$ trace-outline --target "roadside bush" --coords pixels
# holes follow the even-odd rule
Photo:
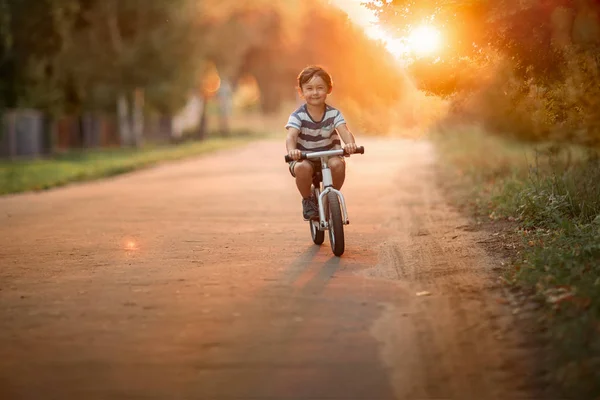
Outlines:
[[[551,379],[563,389],[563,395],[569,398],[594,399],[600,397],[600,165],[598,152],[588,148],[542,144],[530,145],[502,140],[479,129],[464,129],[433,136],[443,162],[452,165],[455,173],[468,189],[459,201],[477,205],[471,209],[477,218],[508,219],[516,223],[516,230],[507,233],[520,245],[514,252],[514,263],[506,272],[507,282],[531,293],[544,305],[538,321],[549,340],[545,362],[550,369]]]

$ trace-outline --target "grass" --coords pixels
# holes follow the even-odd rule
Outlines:
[[[512,220],[517,227],[513,235],[522,241],[520,250],[514,254],[515,262],[505,275],[509,284],[525,289],[544,305],[539,320],[550,344],[547,352],[553,383],[557,384],[569,398],[599,398],[600,394],[600,160],[595,150],[547,144],[533,145],[504,141],[473,128],[465,128],[443,134],[434,134],[434,141],[441,157],[447,164],[455,177],[459,177],[465,190],[461,191],[460,200],[468,205],[467,209],[477,218]]]
[[[179,144],[159,146],[145,146],[139,149],[124,149],[120,148],[83,151],[71,151],[45,159],[8,161],[0,161],[0,195],[49,189],[75,182],[88,181],[117,175],[155,165],[161,162],[179,160],[207,153],[218,150],[237,147],[261,136],[254,134],[246,135],[233,135],[229,138],[210,138],[201,142],[187,142]]]

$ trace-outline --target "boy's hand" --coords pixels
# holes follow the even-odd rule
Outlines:
[[[344,149],[346,153],[351,154],[355,153],[357,148],[357,145],[354,143],[347,143],[349,144],[345,144]]]
[[[288,155],[292,160],[296,161],[300,160],[302,154],[300,150],[295,149],[289,151]]]

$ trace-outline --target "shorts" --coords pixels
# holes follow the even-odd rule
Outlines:
[[[305,159],[307,160],[303,160],[293,161],[289,162],[289,170],[291,175],[295,178],[294,169],[295,166],[297,162],[306,161],[310,163],[312,165],[313,169],[313,174],[316,172],[320,172],[321,170],[321,160],[319,159]],[[345,163],[345,161],[344,157],[340,156],[339,158]]]

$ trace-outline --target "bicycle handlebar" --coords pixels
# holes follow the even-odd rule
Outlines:
[[[351,156],[343,149],[338,150],[333,150],[317,152],[302,152],[300,160],[310,159],[315,158],[319,158],[323,156],[337,156],[342,155],[345,157]],[[358,146],[354,154],[364,154],[364,146]],[[294,161],[289,155],[285,155],[285,162],[289,162]]]

